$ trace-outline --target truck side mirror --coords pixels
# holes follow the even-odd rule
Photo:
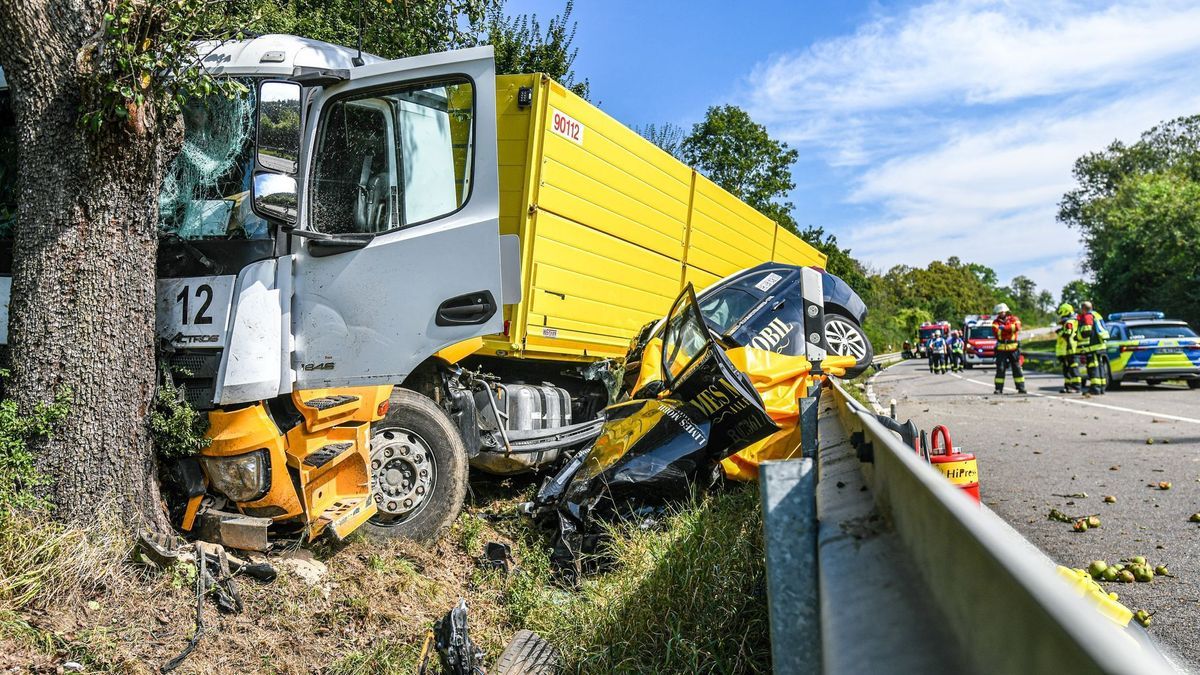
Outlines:
[[[301,87],[297,83],[281,81],[265,81],[259,84],[256,123],[256,146],[252,204],[255,212],[262,216],[294,224],[297,219],[297,185],[295,177],[298,171],[301,137]]]
[[[260,84],[257,110],[256,133],[257,162],[262,168],[284,174],[295,175],[298,169],[301,127],[300,85],[292,82],[267,81]]]
[[[297,186],[295,177],[281,174],[266,172],[259,172],[254,175],[253,186],[253,208],[255,212],[262,216],[290,223],[295,223],[297,219]]]

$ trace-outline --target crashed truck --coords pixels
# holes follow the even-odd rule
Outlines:
[[[290,36],[270,35],[200,48],[206,69],[244,83],[244,94],[189,102],[184,111],[185,143],[161,190],[157,306],[161,370],[208,419],[210,446],[167,471],[182,495],[175,522],[246,549],[266,547],[268,529],[342,538],[361,527],[375,534],[433,541],[454,521],[466,493],[468,466],[504,475],[562,464],[561,448],[582,446],[599,435],[603,412],[619,391],[620,361],[642,328],[661,318],[684,286],[765,288],[779,275],[823,273],[825,305],[816,325],[779,324],[752,338],[770,349],[845,346],[862,369],[871,363],[861,300],[840,280],[818,269],[826,258],[816,250],[544,75],[496,76],[490,47],[386,61],[330,44]],[[0,224],[15,217],[14,153],[0,152]],[[15,126],[0,72],[0,143],[15,146]],[[0,291],[6,315],[12,247],[0,245]]]

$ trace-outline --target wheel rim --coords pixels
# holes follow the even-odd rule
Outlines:
[[[436,461],[428,443],[419,434],[399,427],[379,430],[372,438],[371,455],[371,497],[379,510],[374,522],[385,525],[395,525],[410,519],[420,513],[429,502],[437,472]]]
[[[829,321],[825,327],[826,338],[832,352],[837,355],[842,356],[850,355],[861,361],[866,356],[867,350],[865,337],[854,326],[842,321]]]

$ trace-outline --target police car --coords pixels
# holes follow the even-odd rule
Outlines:
[[[1115,389],[1125,382],[1140,381],[1152,385],[1168,380],[1184,380],[1193,389],[1200,388],[1200,336],[1183,321],[1165,319],[1163,312],[1153,311],[1110,313],[1106,325],[1110,335],[1107,342],[1108,386]]]

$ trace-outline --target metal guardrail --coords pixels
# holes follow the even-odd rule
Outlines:
[[[773,647],[777,653],[805,645],[813,632],[820,632],[821,642],[807,658],[775,659],[776,673],[812,672],[818,662],[826,673],[947,669],[994,673],[1152,673],[1177,671],[1136,624],[1124,629],[1109,620],[1058,575],[1055,563],[989,510],[966,497],[834,382],[832,391],[838,422],[856,449],[850,452],[845,442],[822,443],[815,472],[800,460],[763,464],[762,480]],[[846,527],[865,518],[885,523],[885,533],[857,539]],[[778,617],[789,621],[785,649],[776,648]],[[809,602],[817,594],[820,611],[807,607],[784,613],[789,604]],[[835,423],[828,415],[821,423]]]
[[[874,356],[872,360],[872,364],[877,366],[892,361],[902,360],[903,356],[903,352],[893,352]]]

